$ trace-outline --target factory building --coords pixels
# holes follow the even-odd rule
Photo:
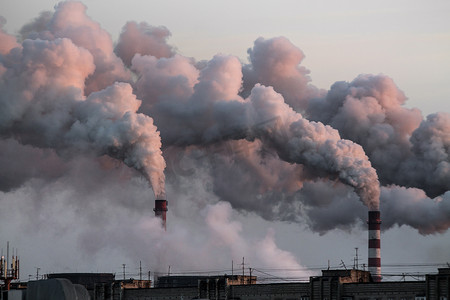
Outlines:
[[[243,276],[246,278],[227,276],[202,276],[198,277],[192,276],[175,276],[171,280],[170,276],[161,278],[155,288],[145,289],[124,289],[121,299],[138,300],[204,299],[217,300],[323,300],[431,300],[447,300],[450,294],[450,268],[438,269],[438,274],[429,274],[424,281],[379,281],[371,276],[370,272],[359,270],[323,270],[321,276],[310,277],[309,282],[256,284],[256,277]]]

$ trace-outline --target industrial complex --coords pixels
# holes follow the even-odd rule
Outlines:
[[[6,256],[1,258],[1,274],[0,278],[3,282],[0,300],[120,300],[173,300],[177,299],[244,300],[405,300],[447,300],[450,295],[450,268],[440,268],[434,273],[425,275],[424,280],[408,281],[383,281],[381,269],[380,211],[368,211],[368,271],[356,268],[350,269],[323,269],[321,275],[309,277],[309,281],[281,283],[260,283],[255,275],[224,275],[204,276],[192,275],[186,276],[172,275],[154,277],[154,281],[139,279],[117,279],[113,273],[69,273],[47,274],[43,279],[25,282],[16,281],[19,277],[19,261],[16,254],[9,259],[9,242]],[[167,200],[155,200],[155,215],[161,219],[163,228],[166,228]]]
[[[260,284],[255,276],[230,275],[214,276],[164,276],[157,278],[155,284],[148,280],[137,280],[133,279],[117,280],[113,274],[107,273],[71,273],[47,274],[46,279],[21,283],[12,283],[9,291],[2,290],[2,300],[22,299],[71,300],[174,300],[178,299],[243,300],[354,300],[447,300],[450,293],[450,268],[439,268],[437,273],[426,275],[425,280],[415,281],[375,281],[369,271],[355,270],[323,270],[321,276],[311,276],[308,282],[272,283]]]

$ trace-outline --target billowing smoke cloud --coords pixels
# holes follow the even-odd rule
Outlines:
[[[446,113],[436,113],[428,116],[413,133],[411,138],[413,157],[405,161],[401,166],[408,175],[406,180],[413,183],[405,185],[418,187],[423,189],[430,195],[434,197],[442,194],[450,189],[450,114]]]
[[[133,60],[133,69],[139,74],[139,78],[135,84],[137,96],[141,99],[146,99],[142,104],[140,109],[143,113],[150,114],[155,103],[159,103],[160,109],[163,109],[164,105],[176,106],[174,104],[186,102],[191,97],[194,92],[193,87],[198,81],[199,72],[192,64],[190,60],[184,57],[177,55],[171,58],[166,59],[164,58],[158,59],[152,56],[146,56],[136,55]],[[153,113],[154,118],[158,117],[159,113]],[[164,122],[163,117],[158,123]],[[163,123],[159,126],[163,128]]]
[[[378,209],[379,189],[379,185],[376,171],[372,168],[370,163],[362,148],[358,145],[350,141],[341,139],[337,131],[320,123],[311,122],[303,118],[296,114],[296,120],[289,124],[289,117],[284,117],[281,111],[276,112],[281,116],[281,120],[288,122],[288,128],[276,128],[287,135],[287,137],[278,135],[278,132],[272,132],[272,129],[266,130],[266,128],[259,134],[260,128],[257,129],[256,135],[262,134],[262,140],[266,141],[274,147],[280,157],[287,162],[300,163],[310,168],[321,170],[329,174],[334,174],[343,182],[353,187],[364,203],[371,209]],[[266,119],[268,111],[275,112],[273,103],[264,103],[267,101],[260,97],[266,97],[267,90],[256,87],[252,92],[250,97],[252,101],[256,101],[258,106],[257,111],[263,105],[266,110],[262,114]],[[253,97],[256,93],[256,99]]]
[[[381,184],[392,184],[423,189],[429,197],[435,197],[449,191],[449,143],[448,126],[450,118],[449,114],[439,113],[428,116],[425,121],[419,109],[410,109],[403,106],[407,99],[403,92],[396,86],[392,79],[384,75],[361,75],[351,82],[336,82],[324,96],[322,91],[305,96],[299,91],[294,97],[289,85],[284,86],[279,82],[288,83],[293,78],[297,78],[297,88],[305,93],[315,90],[308,83],[309,79],[304,68],[298,65],[303,57],[301,51],[284,38],[277,38],[266,40],[259,38],[249,52],[251,64],[244,66],[244,87],[251,85],[256,75],[266,84],[274,87],[295,110],[303,112],[307,119],[327,124],[338,130],[342,138],[350,140],[362,146],[378,174]],[[278,69],[285,69],[288,76],[276,73]],[[272,47],[260,60],[258,54]],[[272,68],[259,67],[273,64]],[[266,74],[276,74],[279,76],[270,76]]]
[[[191,98],[180,101],[165,100],[174,97],[171,92],[167,95],[157,95],[153,92],[141,94],[143,101],[153,103],[145,113],[152,115],[161,131],[164,145],[205,145],[231,139],[261,140],[264,145],[274,150],[282,160],[292,163],[303,164],[307,167],[321,171],[323,176],[339,178],[343,182],[352,186],[366,205],[373,209],[378,208],[379,185],[376,173],[361,147],[348,140],[342,140],[337,131],[320,123],[310,122],[294,111],[285,103],[283,98],[271,88],[257,84],[247,99],[243,99],[238,95],[242,80],[241,66],[236,57],[217,55],[200,71],[199,80],[192,88],[193,92]],[[149,86],[161,84],[161,88],[152,87],[152,90],[160,91],[171,90],[166,87],[167,82],[180,82],[185,86],[193,81],[188,79],[186,68],[170,74],[161,72],[147,77],[147,73],[143,74],[138,82],[138,87],[143,87],[146,92]],[[139,70],[139,63],[155,66],[154,58],[146,58],[138,56],[133,62],[133,68]],[[164,100],[154,103],[157,98]],[[171,74],[172,80],[167,79]]]
[[[342,136],[362,145],[379,174],[381,183],[394,184],[424,189],[429,196],[434,197],[442,194],[450,188],[449,181],[449,154],[450,137],[448,133],[450,118],[448,114],[441,113],[430,115],[424,121],[419,110],[406,108],[402,106],[406,102],[406,98],[389,77],[381,75],[361,75],[351,83],[341,82],[334,84],[325,98],[313,99],[308,108],[308,114],[309,118],[326,123],[339,130]]]
[[[307,107],[309,99],[319,96],[324,91],[320,91],[314,86],[308,83],[312,80],[307,76],[310,72],[304,67],[300,65],[305,56],[301,50],[295,46],[286,37],[280,37],[269,39],[265,39],[260,37],[254,43],[253,48],[248,49],[250,64],[243,65],[244,83],[244,89],[242,93],[246,97],[256,83],[272,86],[277,92],[282,94],[286,102],[297,111],[301,112]]]
[[[107,87],[117,81],[123,81],[127,82],[131,80],[130,72],[126,70],[121,59],[118,58],[113,51],[113,45],[111,37],[98,23],[89,18],[86,14],[86,7],[81,2],[73,1],[62,2],[55,6],[55,11],[53,14],[49,13],[42,13],[41,16],[25,26],[22,32],[22,38],[26,38],[52,40],[58,38],[68,38],[77,46],[88,50],[93,58],[95,66],[95,70],[86,80],[85,91],[86,95],[94,91],[98,91]]]
[[[124,27],[119,39],[118,43],[115,48],[117,54],[127,66],[131,66],[131,61],[135,54],[150,55],[157,58],[173,56],[175,53],[172,47],[167,44],[167,39],[170,35],[170,31],[164,26],[154,27],[144,22],[138,24],[135,22],[128,22]]]
[[[0,135],[4,138],[13,138],[24,144],[56,150],[62,157],[75,152],[92,152],[100,156],[105,154],[123,161],[128,165],[142,172],[149,179],[156,195],[164,195],[164,171],[165,163],[161,153],[161,140],[151,118],[137,112],[140,102],[132,92],[132,87],[127,83],[116,83],[96,92],[92,92],[86,99],[84,95],[85,83],[96,77],[102,77],[101,73],[95,74],[100,67],[90,51],[73,43],[74,39],[81,43],[89,44],[89,38],[98,43],[95,52],[103,57],[100,50],[104,50],[106,56],[113,57],[112,48],[100,49],[105,45],[97,40],[98,36],[93,33],[87,37],[83,35],[84,26],[77,28],[76,23],[91,25],[100,33],[104,32],[83,17],[84,7],[79,3],[65,2],[57,6],[52,25],[55,29],[55,35],[60,36],[67,34],[70,38],[57,38],[49,40],[33,39],[26,39],[20,47],[13,48],[9,53],[1,57],[0,102],[3,108],[0,113]],[[62,20],[69,10],[77,12],[65,24]]]
[[[243,211],[254,212],[265,219],[271,221],[281,221],[294,222],[305,225],[314,231],[324,234],[329,231],[338,228],[349,231],[355,226],[364,221],[367,215],[367,207],[362,203],[352,187],[345,185],[336,179],[318,179],[317,170],[309,170],[302,165],[290,164],[281,160],[273,150],[265,148],[260,141],[250,142],[240,140],[224,142],[210,146],[205,149],[192,148],[178,156],[174,155],[173,150],[165,151],[168,165],[169,176],[169,181],[176,180],[169,185],[183,185],[179,179],[186,178],[200,178],[203,183],[202,189],[208,190],[215,193],[219,198],[232,204],[233,208]]]

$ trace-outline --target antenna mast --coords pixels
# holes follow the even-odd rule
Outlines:
[[[19,260],[17,254],[17,248],[16,251],[16,255],[14,252],[14,247],[13,250],[13,254],[11,258],[11,262],[10,264],[9,249],[9,240],[7,243],[7,250],[6,259],[3,255],[3,248],[2,250],[2,254],[0,262],[0,280],[4,281],[6,290],[10,290],[10,284],[12,280],[15,280],[19,278]]]
[[[242,278],[241,283],[244,284],[245,268],[245,261],[243,256],[242,263]]]
[[[356,251],[354,262],[354,267],[357,271],[359,268],[359,264],[358,251],[358,247],[355,247],[355,253]]]

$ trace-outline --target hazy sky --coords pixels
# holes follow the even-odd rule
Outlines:
[[[177,52],[185,56],[208,60],[218,53],[237,55],[242,62],[247,62],[247,50],[259,36],[266,38],[285,36],[303,51],[306,57],[301,64],[311,71],[310,76],[314,85],[327,90],[336,81],[350,81],[360,74],[384,74],[392,78],[409,99],[405,106],[419,108],[424,116],[437,111],[450,112],[450,1],[246,1],[218,1],[196,0],[189,1],[85,0],[87,15],[101,24],[116,41],[123,25],[130,20],[165,26],[173,33],[168,43],[177,48]],[[126,237],[125,243],[112,246],[110,242],[98,239],[104,227],[93,228],[92,236],[81,231],[77,224],[81,208],[71,203],[77,196],[86,196],[80,190],[90,183],[76,183],[67,190],[64,183],[80,180],[78,169],[69,167],[71,173],[40,190],[42,194],[30,195],[41,182],[34,181],[13,192],[1,194],[1,212],[0,247],[6,247],[6,239],[19,249],[22,261],[22,279],[26,279],[40,267],[41,273],[78,271],[83,272],[120,272],[123,262],[136,271],[139,259],[145,260],[146,247],[160,247],[153,234],[151,241],[141,242],[139,250],[128,251],[137,237],[135,229],[129,236],[127,226],[137,226],[143,234],[153,228],[137,209],[121,209],[130,205],[125,198],[118,209],[108,208],[108,223],[114,223],[111,228],[117,229],[120,221],[123,232],[107,231],[105,235],[117,242]],[[298,224],[265,221],[253,214],[243,215],[225,206],[210,206],[194,201],[192,206],[170,199],[171,195],[183,196],[183,192],[169,186],[169,231],[178,226],[183,229],[169,234],[188,250],[190,257],[195,257],[195,244],[211,243],[203,236],[228,238],[208,218],[220,207],[219,224],[230,226],[240,234],[229,238],[241,245],[240,249],[252,249],[262,245],[274,252],[259,254],[265,257],[282,257],[285,263],[292,259],[284,251],[289,251],[301,265],[325,267],[329,259],[334,267],[339,265],[341,259],[348,263],[352,261],[354,248],[358,246],[363,264],[367,256],[367,232],[358,227],[349,232],[334,230],[322,235],[312,232]],[[406,226],[385,231],[382,238],[382,264],[428,264],[449,262],[450,232],[424,236]],[[11,34],[17,34],[20,28],[44,10],[51,10],[60,1],[0,0],[0,13],[7,21],[4,29]],[[93,209],[100,211],[108,206],[108,197],[120,194],[120,186],[109,188],[106,178],[102,189],[84,201],[99,200]],[[136,188],[136,193],[129,198],[145,197],[146,183],[128,174],[125,166],[120,166],[121,176],[135,180],[129,185]],[[191,198],[195,197],[195,192],[207,188],[201,178],[182,178],[182,183],[193,186]],[[204,219],[212,232],[202,228],[203,223],[197,220],[174,219],[184,214],[191,215],[193,219]],[[32,215],[30,206],[40,213],[35,220],[23,220],[25,215]],[[79,248],[80,238],[84,248],[92,244],[100,244],[81,254]],[[167,266],[155,266],[154,260],[149,259],[144,268],[163,268]],[[32,199],[40,197],[47,199],[36,207]],[[175,270],[185,268],[185,263],[175,261]],[[232,253],[231,259],[241,258],[246,253]],[[273,229],[277,247],[271,247]],[[122,182],[113,175],[111,179],[116,185]],[[201,231],[191,236],[188,228]],[[82,162],[83,167],[89,167],[89,162]],[[149,202],[149,214],[154,203]],[[164,239],[161,232],[155,235]],[[275,260],[270,267],[278,265]],[[94,218],[94,213],[85,218]]]

